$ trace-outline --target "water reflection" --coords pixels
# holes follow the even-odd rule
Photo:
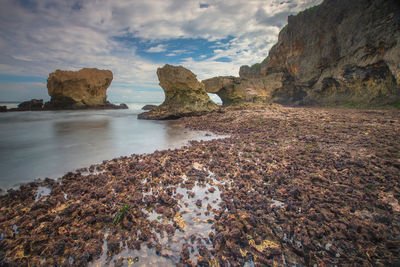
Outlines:
[[[55,136],[61,137],[66,135],[70,135],[72,133],[79,134],[83,134],[92,133],[92,131],[98,131],[98,135],[99,134],[109,131],[110,123],[108,118],[105,118],[97,120],[89,120],[67,121],[56,121],[53,125],[54,132]]]
[[[0,188],[7,189],[18,183],[31,181],[37,178],[57,178],[69,171],[85,167],[121,156],[128,156],[132,154],[150,153],[156,150],[177,148],[187,144],[189,140],[210,139],[216,136],[205,136],[205,132],[196,132],[187,130],[175,122],[149,121],[137,120],[137,112],[126,110],[116,110],[102,111],[84,111],[26,112],[10,113],[0,117]]]
[[[199,134],[200,132],[195,131],[191,131],[183,127],[180,122],[176,121],[162,121],[164,130],[162,133],[163,133],[163,138],[165,143],[174,144],[180,144],[182,139],[183,138],[187,140],[196,139],[204,137],[206,137],[206,133]]]
[[[181,183],[176,186],[170,186],[170,188],[164,186],[158,190],[165,191],[172,188],[173,195],[178,201],[177,205],[180,209],[178,213],[171,219],[151,208],[148,210],[143,209],[151,225],[161,223],[167,225],[173,225],[173,221],[180,227],[172,235],[164,231],[160,232],[154,231],[152,239],[147,240],[152,244],[150,249],[145,243],[138,248],[133,249],[128,242],[120,242],[122,249],[117,255],[111,256],[108,250],[107,238],[109,233],[109,229],[105,229],[106,234],[103,241],[102,254],[99,258],[89,264],[90,267],[107,266],[164,266],[174,266],[181,261],[182,254],[181,253],[184,248],[190,248],[187,255],[194,266],[199,264],[198,259],[203,258],[199,255],[206,252],[204,251],[212,248],[212,243],[209,237],[211,232],[215,233],[212,227],[214,220],[215,212],[219,209],[221,201],[221,189],[227,182],[217,180],[214,173],[208,170],[208,175],[204,177],[204,181],[198,181],[195,176],[189,178],[183,174]],[[207,171],[203,165],[196,163],[192,166],[198,170]],[[152,187],[150,191],[143,191],[143,197],[161,193],[154,193]],[[142,184],[146,184],[149,180],[145,179]],[[210,256],[210,267],[212,264],[212,256]],[[159,252],[155,247],[159,244]]]
[[[49,151],[52,156],[52,164],[56,169],[60,169],[60,167],[66,171],[92,164],[108,158],[108,154],[117,155],[113,153],[112,140],[113,139],[110,118],[99,118],[101,119],[87,120],[73,120],[57,121],[52,124],[53,134],[52,143],[53,151]]]

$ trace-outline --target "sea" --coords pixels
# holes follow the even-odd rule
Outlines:
[[[161,104],[159,103],[127,103],[129,110],[87,110],[65,111],[40,111],[10,112],[0,113],[0,187],[4,192],[11,188],[18,188],[21,184],[38,179],[52,178],[56,179],[69,172],[121,156],[128,156],[132,154],[152,153],[156,150],[173,149],[188,145],[190,140],[209,140],[222,137],[203,131],[194,131],[184,128],[175,121],[160,121],[138,120],[137,115],[142,112],[141,108],[147,104]],[[16,107],[19,103],[0,103],[0,105],[5,105],[9,108]]]

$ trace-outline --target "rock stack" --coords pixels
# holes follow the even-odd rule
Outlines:
[[[181,66],[174,66],[166,64],[164,67],[156,69],[160,85],[163,89],[165,94],[165,101],[159,106],[149,111],[139,115],[139,119],[156,119],[160,120],[169,119],[175,119],[186,116],[201,115],[211,111],[215,111],[219,109],[218,105],[216,104],[210,99],[205,90],[204,84],[198,81],[195,74],[194,74],[189,70]]]
[[[107,70],[101,70],[94,68],[85,68],[78,71],[66,71],[58,70],[50,74],[47,83],[48,93],[51,98],[51,100],[45,104],[44,109],[50,110],[57,109],[67,109],[106,108],[116,109],[123,108],[127,108],[125,105],[117,106],[110,103],[106,100],[107,98],[106,91],[110,85],[113,79],[113,75],[111,71]]]

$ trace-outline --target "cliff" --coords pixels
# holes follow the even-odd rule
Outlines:
[[[263,62],[252,66],[242,66],[239,72],[240,78],[253,79],[267,79],[283,85],[278,88],[265,88],[268,101],[291,105],[312,104],[318,105],[350,103],[372,105],[389,104],[400,100],[400,2],[392,0],[356,0],[352,1],[342,0],[325,0],[322,4],[301,12],[297,16],[288,16],[288,23],[279,34],[278,43],[272,47],[267,58]]]

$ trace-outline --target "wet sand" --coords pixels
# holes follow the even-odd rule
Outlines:
[[[48,180],[26,184],[18,190],[12,190],[0,198],[0,265],[22,265],[100,266],[108,264],[118,266],[293,266],[318,266],[349,265],[384,266],[400,264],[400,184],[400,110],[362,110],[307,108],[286,108],[274,105],[266,108],[243,110],[227,110],[198,117],[180,119],[178,123],[195,130],[208,130],[218,134],[229,134],[228,138],[209,141],[196,141],[181,149],[157,151],[151,154],[122,157],[67,174],[58,180]]]

